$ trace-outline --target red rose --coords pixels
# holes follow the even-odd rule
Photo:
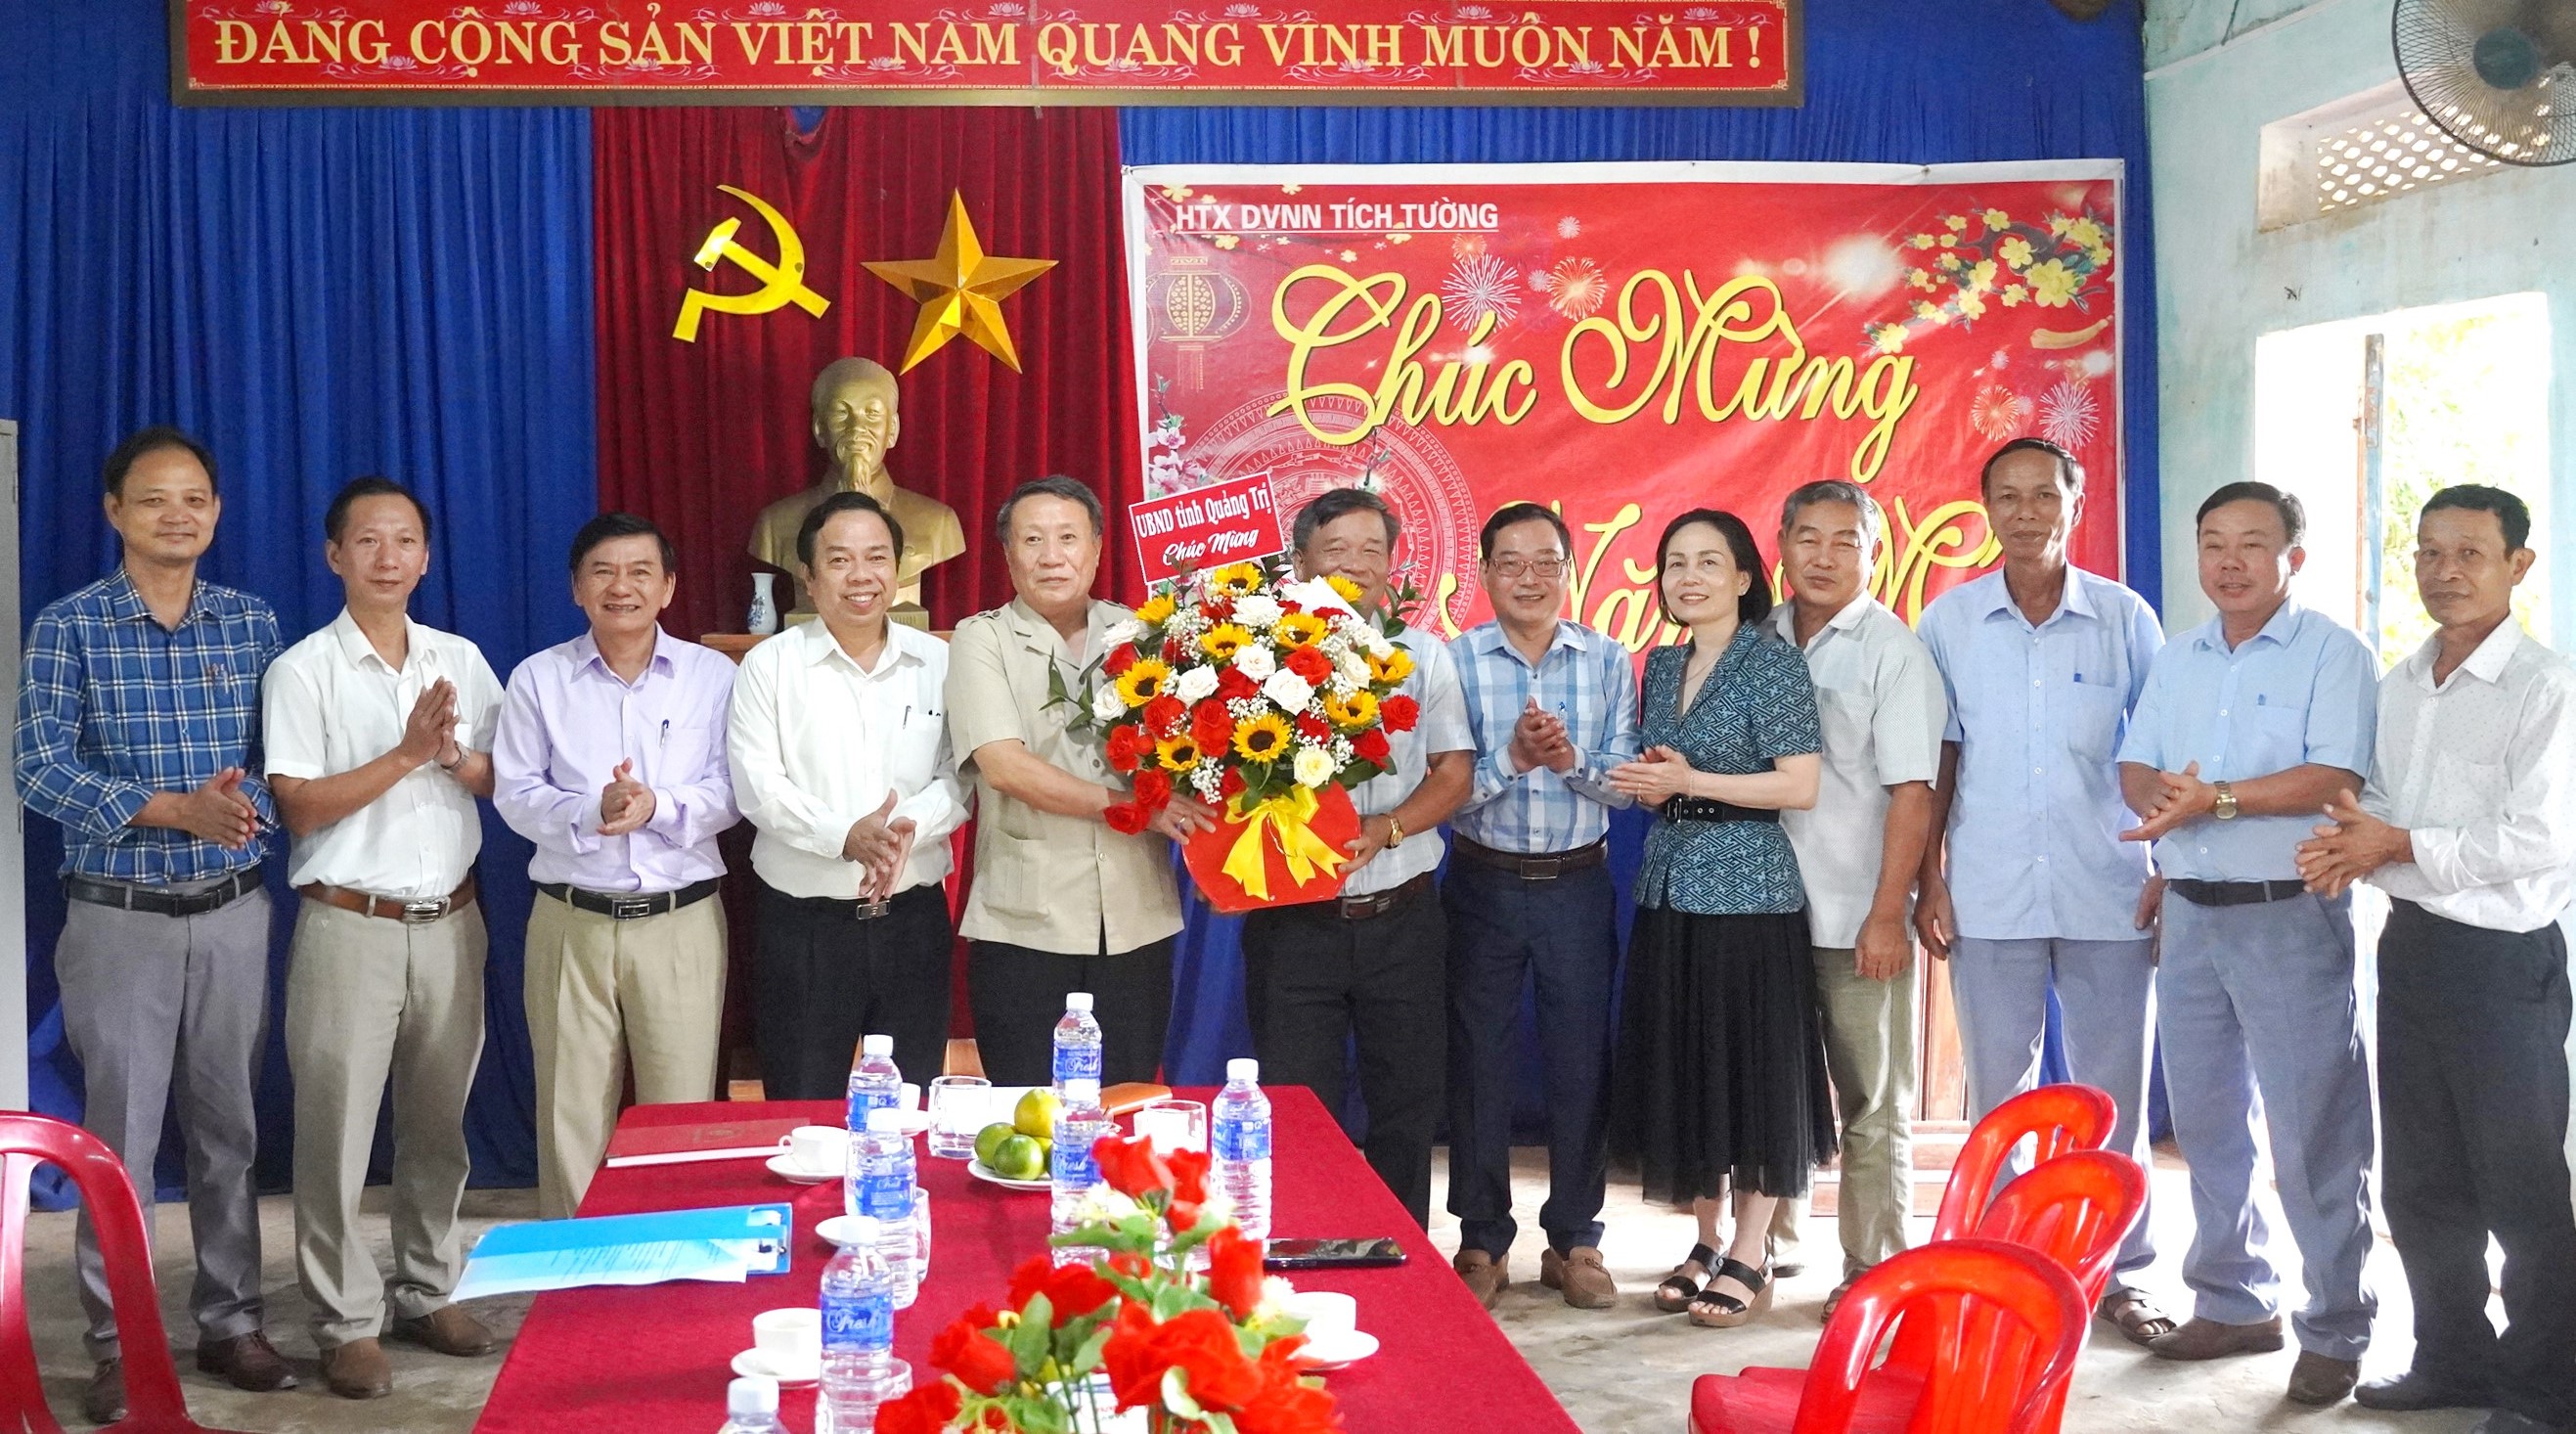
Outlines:
[[[1260,690],[1259,684],[1230,663],[1219,675],[1215,698],[1220,701],[1238,700],[1255,696]]]
[[[1418,704],[1414,698],[1402,694],[1386,697],[1380,704],[1380,713],[1383,726],[1389,731],[1400,733],[1412,730],[1418,718]]]
[[[955,1385],[944,1379],[919,1386],[903,1397],[880,1407],[876,1414],[874,1428],[881,1434],[939,1434],[960,1411],[962,1400]]]
[[[1138,804],[1149,812],[1159,811],[1170,802],[1172,795],[1172,782],[1169,774],[1158,767],[1137,772],[1132,781],[1133,793]]]
[[[1391,747],[1383,731],[1369,730],[1359,734],[1352,739],[1352,748],[1356,757],[1382,767],[1391,766]]]
[[[1234,606],[1229,599],[1215,599],[1199,604],[1199,611],[1210,623],[1220,623],[1230,620]]]
[[[1136,773],[1146,751],[1150,750],[1150,746],[1139,729],[1122,724],[1110,730],[1105,746],[1105,756],[1112,768],[1121,773]]]
[[[1330,724],[1324,719],[1310,713],[1299,713],[1294,720],[1294,726],[1299,735],[1318,743],[1327,741],[1332,734]]]
[[[1245,1236],[1231,1225],[1219,1231],[1208,1243],[1210,1262],[1208,1292],[1239,1320],[1250,1321],[1262,1298],[1264,1243]]]
[[[1024,1263],[1012,1276],[1009,1296],[1014,1307],[1024,1309],[1032,1298],[1043,1293],[1051,1307],[1051,1324],[1059,1325],[1088,1314],[1120,1296],[1117,1288],[1086,1265],[1054,1266],[1050,1257],[1040,1255]]]
[[[1105,1134],[1095,1143],[1094,1155],[1101,1178],[1120,1193],[1139,1199],[1150,1193],[1169,1190],[1173,1174],[1148,1137],[1124,1138]]]
[[[1172,1190],[1176,1204],[1185,1201],[1193,1205],[1203,1204],[1207,1198],[1206,1179],[1210,1169],[1211,1157],[1208,1151],[1183,1149],[1171,1152],[1166,1159],[1173,1176]]]
[[[1229,800],[1245,791],[1248,784],[1238,768],[1228,767],[1222,773],[1220,781],[1220,798]]]
[[[1180,1369],[1191,1398],[1203,1408],[1221,1412],[1241,1408],[1263,1388],[1262,1374],[1242,1354],[1232,1322],[1215,1309],[1194,1309],[1157,1325],[1146,1311],[1131,1303],[1123,1306],[1102,1355],[1120,1409],[1161,1405],[1161,1388],[1166,1371]]]
[[[1165,640],[1160,654],[1162,659],[1167,665],[1176,667],[1182,663],[1184,656],[1184,650],[1177,638]]]
[[[1143,720],[1146,728],[1156,740],[1166,738],[1179,728],[1188,710],[1180,698],[1168,692],[1150,699],[1143,710]]]
[[[1104,810],[1104,819],[1113,830],[1122,834],[1137,834],[1145,830],[1150,820],[1150,815],[1140,804],[1129,802],[1112,804]]]
[[[1281,598],[1279,604],[1283,612],[1288,614],[1301,613],[1305,610],[1301,602],[1293,599]]]
[[[1316,647],[1303,647],[1292,650],[1282,661],[1280,665],[1302,677],[1311,685],[1320,686],[1330,678],[1333,668],[1330,660]]]
[[[979,1327],[961,1319],[942,1330],[934,1339],[930,1349],[930,1361],[954,1376],[969,1389],[984,1394],[998,1393],[1017,1380],[1016,1362],[1009,1350]]]
[[[1199,702],[1191,717],[1191,735],[1202,755],[1215,755],[1224,753],[1231,746],[1234,724],[1221,699],[1210,698]]]
[[[1138,658],[1133,643],[1122,643],[1115,648],[1104,662],[1104,672],[1112,678],[1124,674]]]

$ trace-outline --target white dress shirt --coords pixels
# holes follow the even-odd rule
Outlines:
[[[1414,698],[1418,706],[1417,724],[1411,731],[1387,734],[1394,767],[1350,791],[1357,812],[1363,817],[1393,812],[1424,782],[1431,754],[1474,750],[1475,742],[1462,683],[1443,642],[1427,632],[1408,626],[1393,640],[1407,651],[1415,664],[1397,692]],[[1388,891],[1439,867],[1445,847],[1437,829],[1406,833],[1399,846],[1383,849],[1345,883],[1341,894],[1354,897]]]
[[[856,899],[866,870],[841,856],[849,829],[878,810],[890,790],[897,801],[887,820],[909,818],[915,823],[914,844],[894,892],[943,881],[953,867],[948,838],[966,816],[947,737],[942,695],[948,664],[947,644],[895,622],[873,668],[861,668],[818,618],[760,644],[744,657],[731,694],[728,746],[736,803],[757,831],[752,853],[754,870],[772,889],[797,898]]]
[[[263,729],[268,776],[312,780],[354,770],[400,745],[419,696],[442,677],[456,688],[456,741],[467,750],[490,750],[504,691],[473,642],[406,619],[407,655],[399,672],[384,661],[345,609],[332,623],[289,648],[270,665],[263,683]],[[404,775],[388,791],[354,813],[293,841],[290,885],[321,883],[397,900],[429,900],[448,896],[461,885],[480,849],[482,834],[474,795],[432,760]]]
[[[1835,613],[1803,648],[1816,696],[1823,741],[1819,793],[1813,810],[1783,810],[1779,819],[1796,855],[1807,896],[1812,945],[1823,948],[1852,948],[1875,900],[1882,869],[1890,786],[1936,780],[1948,711],[1941,675],[1926,644],[1889,609],[1863,591]],[[1795,603],[1781,603],[1767,620],[1779,639],[1796,647]]]
[[[2520,934],[2556,921],[2576,887],[2576,669],[2507,620],[2441,684],[2433,680],[2439,637],[2430,638],[2381,680],[2375,756],[2362,807],[2410,833],[2415,862],[2385,866],[2368,878],[2389,894],[2466,925]]]

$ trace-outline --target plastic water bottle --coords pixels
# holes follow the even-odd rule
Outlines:
[[[903,1131],[903,1113],[888,1106],[868,1111],[864,1131],[852,1138],[852,1168],[846,1200],[848,1213],[873,1219],[880,1232],[879,1253],[891,1276],[895,1309],[909,1308],[918,1294],[919,1272],[915,1258],[913,1201],[918,1173],[911,1138]]]
[[[873,1218],[856,1215],[853,1236],[824,1268],[821,1284],[822,1367],[816,1405],[816,1434],[860,1434],[873,1428],[878,1406],[909,1392],[909,1368],[893,1358],[893,1279],[879,1251],[880,1232]]]
[[[1080,1209],[1086,1197],[1100,1180],[1093,1148],[1096,1139],[1116,1128],[1101,1106],[1097,1079],[1077,1079],[1064,1083],[1062,1104],[1053,1127],[1051,1232],[1065,1234],[1083,1224]],[[1054,1247],[1055,1265],[1089,1264],[1099,1252],[1085,1247]]]
[[[892,1057],[892,1039],[890,1035],[876,1034],[863,1036],[859,1059],[855,1062],[848,1079],[846,1128],[854,1134],[866,1129],[866,1111],[877,1107],[896,1108],[900,1104],[902,1077]]]
[[[1259,1065],[1255,1059],[1239,1058],[1227,1062],[1227,1083],[1216,1098],[1211,1116],[1212,1173],[1218,1190],[1231,1202],[1234,1221],[1246,1237],[1266,1240],[1270,1226],[1272,1106],[1258,1084]]]
[[[771,1378],[754,1376],[733,1379],[727,1387],[727,1418],[717,1434],[786,1434],[777,1414],[780,1398],[777,1383]]]
[[[1103,1032],[1093,1014],[1094,1001],[1091,992],[1068,992],[1065,1013],[1053,1032],[1053,1083],[1061,1095],[1073,1081],[1090,1081],[1096,1092],[1103,1078]]]
[[[913,1260],[916,1283],[926,1281],[931,1252],[932,1228],[929,1196],[927,1190],[916,1186],[912,1193],[913,1227]]]

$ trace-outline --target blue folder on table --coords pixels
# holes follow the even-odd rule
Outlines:
[[[509,1224],[493,1228],[477,1242],[452,1297],[457,1299],[594,1285],[640,1285],[684,1279],[740,1283],[753,1274],[782,1274],[789,1268],[793,1218],[787,1204],[760,1204]]]

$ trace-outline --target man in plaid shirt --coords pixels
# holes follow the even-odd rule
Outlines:
[[[211,543],[220,512],[211,455],[178,430],[153,426],[126,439],[105,463],[105,511],[124,548],[118,571],[44,608],[27,639],[16,728],[16,780],[24,804],[63,827],[68,915],[54,954],[66,1033],[86,1077],[84,1124],[123,1159],[149,1222],[164,1108],[175,1086],[187,1153],[190,1219],[199,1268],[191,1298],[201,1367],[252,1391],[291,1388],[296,1381],[262,1331],[253,1093],[267,1010],[270,907],[259,869],[276,816],[258,767],[261,676],[282,646],[274,613],[259,599],[198,579],[197,563]],[[125,1416],[124,1380],[103,1263],[85,1213],[75,1255],[95,1372],[83,1405],[95,1423]]]

